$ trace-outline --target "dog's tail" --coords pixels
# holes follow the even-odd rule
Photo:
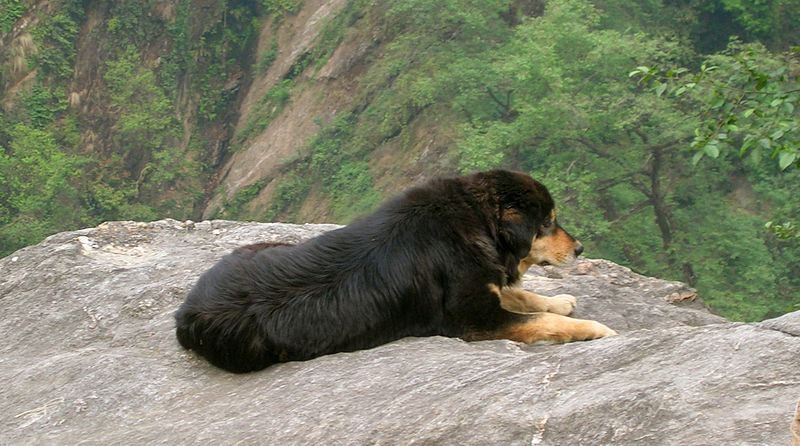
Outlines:
[[[213,365],[235,373],[244,373],[262,369],[278,361],[278,357],[271,346],[266,331],[265,322],[259,315],[267,312],[258,311],[241,280],[237,280],[242,272],[242,262],[246,262],[258,251],[273,246],[252,245],[238,249],[224,258],[207,272],[203,274],[175,314],[177,340],[185,349],[192,350],[203,356]]]
[[[212,364],[220,368],[236,373],[244,373],[263,369],[279,360],[272,352],[265,336],[261,335],[262,329],[254,317],[249,317],[246,309],[232,307],[225,309],[219,308],[212,312],[197,311],[188,301],[175,313],[176,325],[176,335],[180,345],[186,349],[194,351],[204,357]]]

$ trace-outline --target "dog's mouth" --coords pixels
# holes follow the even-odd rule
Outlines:
[[[542,266],[548,266],[561,267],[566,266],[570,264],[577,259],[573,256],[569,256],[569,255],[563,258],[547,259],[543,259],[536,263],[537,265]]]

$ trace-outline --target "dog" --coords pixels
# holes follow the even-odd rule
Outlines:
[[[376,211],[345,226],[296,245],[263,243],[237,248],[202,275],[175,314],[177,339],[184,348],[195,351],[216,366],[238,374],[259,370],[279,362],[305,360],[332,353],[367,349],[405,337],[445,336],[469,340],[508,339],[521,342],[589,340],[617,334],[599,322],[569,318],[576,300],[568,295],[545,297],[520,288],[520,277],[532,265],[564,265],[574,260],[584,248],[557,223],[554,201],[545,186],[524,173],[502,170],[492,170],[459,177],[435,179],[408,190],[382,204]]]

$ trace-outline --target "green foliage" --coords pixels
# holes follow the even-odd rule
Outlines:
[[[231,200],[226,200],[224,207],[223,216],[241,218],[244,212],[243,209],[245,205],[256,197],[262,190],[266,183],[262,180],[251,184],[240,189],[236,192]]]
[[[328,59],[343,40],[346,32],[353,28],[354,24],[363,16],[364,10],[370,6],[370,0],[349,0],[346,6],[334,17],[326,22],[319,34],[311,51],[312,58],[315,62],[317,68],[324,66]]]
[[[129,46],[118,59],[108,63],[104,78],[108,86],[109,102],[112,108],[117,111],[117,117],[111,137],[117,157],[115,168],[123,175],[109,183],[95,184],[93,203],[95,212],[123,217],[152,215],[154,211],[161,210],[179,217],[191,211],[186,203],[179,205],[162,199],[149,210],[145,203],[151,202],[180,180],[188,193],[185,199],[191,202],[193,193],[192,178],[200,169],[199,164],[173,147],[181,134],[181,129],[174,115],[172,103],[158,84],[154,72],[142,66],[138,52],[135,47]]]
[[[291,94],[291,90],[294,84],[293,80],[284,80],[274,86],[269,90],[262,97],[253,107],[248,116],[246,124],[237,134],[235,138],[235,144],[240,145],[267,128],[272,119],[280,113],[289,101]]]
[[[10,32],[13,26],[19,18],[23,16],[26,10],[26,8],[22,1],[18,0],[0,0],[0,34],[2,34]]]
[[[763,221],[720,202],[719,191],[729,188],[727,177],[746,167],[731,159],[702,176],[691,170],[691,143],[697,123],[707,117],[687,105],[690,93],[676,94],[678,88],[649,82],[657,78],[642,61],[672,64],[686,61],[686,52],[674,42],[642,34],[626,34],[603,28],[603,17],[584,0],[550,0],[543,16],[521,21],[509,38],[486,50],[457,59],[432,81],[439,91],[454,91],[451,104],[466,117],[458,147],[462,171],[508,165],[533,171],[550,185],[562,207],[561,217],[584,241],[590,254],[626,264],[646,274],[683,280],[693,284],[714,308],[730,318],[754,321],[779,311],[787,302],[782,296],[763,296],[765,290],[776,290],[782,261],[762,230]],[[625,83],[629,68],[639,66],[635,75],[651,76],[644,91],[641,84]],[[665,85],[666,74],[656,79]]]
[[[800,64],[795,55],[772,54],[759,44],[742,45],[734,40],[725,52],[710,56],[696,73],[684,68],[663,69],[656,67],[641,66],[630,73],[651,87],[658,96],[669,95],[680,99],[684,110],[699,124],[694,131],[695,164],[703,157],[717,158],[724,149],[736,150],[741,155],[749,154],[757,162],[765,153],[777,161],[781,171],[792,165],[800,166],[800,86],[797,75]]]
[[[790,221],[781,224],[777,224],[771,221],[765,224],[765,228],[769,230],[776,235],[777,238],[783,240],[796,239],[800,240],[800,229],[795,223]]]
[[[351,114],[338,114],[328,125],[322,126],[320,132],[310,145],[310,159],[309,168],[324,178],[329,178],[336,174],[338,169],[343,163],[347,156],[347,143],[352,140],[356,119],[355,115]]]
[[[163,146],[168,138],[177,136],[177,123],[172,113],[172,103],[156,83],[156,77],[154,72],[142,66],[139,54],[135,47],[129,46],[117,60],[109,62],[104,77],[109,89],[111,107],[119,111],[119,117],[115,126],[117,149],[118,153],[128,153],[152,150]]]
[[[72,77],[74,60],[76,52],[75,43],[79,30],[79,23],[83,17],[83,11],[81,2],[74,0],[64,1],[57,13],[41,17],[39,22],[31,31],[38,50],[34,55],[34,63],[41,71],[43,75],[57,79],[68,79]]]
[[[187,71],[191,72],[194,71],[194,62],[193,53],[191,49],[195,42],[191,37],[190,27],[191,5],[188,0],[182,0],[177,3],[175,7],[175,19],[166,25],[167,32],[171,39],[171,52],[163,56],[164,62],[160,71],[160,84],[165,91],[175,90],[175,94],[171,95],[174,101],[178,89],[174,87],[179,84],[179,77]]]
[[[260,54],[256,70],[258,74],[263,74],[267,71],[277,58],[278,52],[277,39],[273,39],[270,43],[269,47]]]
[[[273,17],[277,20],[279,20],[286,15],[295,14],[302,8],[303,4],[302,0],[260,0],[260,2],[265,14]]]
[[[720,0],[723,9],[732,14],[735,20],[739,24],[751,35],[757,38],[772,40],[779,40],[773,37],[778,34],[785,34],[780,39],[787,38],[790,42],[800,36],[797,29],[797,24],[800,19],[800,4],[794,0],[761,0],[757,1],[747,0]]]
[[[242,77],[243,67],[248,59],[246,52],[260,25],[256,13],[256,4],[252,2],[218,2],[212,10],[203,12],[203,22],[197,23],[198,18],[190,0],[181,0],[176,6],[176,19],[166,27],[172,39],[172,50],[160,68],[161,85],[167,90],[178,91],[174,88],[182,76],[191,83],[190,90],[199,92],[199,115],[205,122],[211,122],[227,116],[231,102],[235,98],[238,84],[231,84],[231,80]]]
[[[150,221],[159,218],[159,214],[153,207],[137,201],[136,185],[126,181],[118,181],[113,180],[105,182],[98,181],[89,185],[87,201],[88,209],[95,218],[101,220],[123,220]]]
[[[335,117],[331,123],[322,127],[320,133],[310,145],[310,159],[308,166],[310,177],[321,179],[322,189],[332,200],[332,210],[337,221],[348,221],[376,206],[382,197],[373,187],[374,182],[367,162],[363,161],[363,155],[358,146],[353,144],[353,138],[356,137],[355,128],[357,124],[356,117],[351,114],[342,114]]]
[[[350,161],[341,165],[333,177],[324,184],[327,194],[333,197],[333,209],[335,218],[344,221],[348,221],[357,216],[362,215],[371,210],[378,205],[382,197],[374,188],[374,180],[370,172],[368,163],[364,161]]]
[[[130,44],[135,44],[137,40],[145,38],[145,26],[143,26],[150,1],[149,2],[116,2],[112,4],[110,12],[111,17],[106,24],[106,29],[114,38]]]
[[[108,5],[109,20],[86,36],[90,45],[93,39],[101,42],[98,52],[105,89],[91,91],[92,102],[86,105],[103,114],[97,119],[69,110],[67,100],[75,67],[76,41],[84,16],[84,2],[80,0],[56,0],[48,10],[39,9],[31,30],[36,50],[28,53],[28,64],[41,75],[17,93],[15,105],[0,120],[0,143],[8,149],[4,151],[4,165],[10,173],[21,162],[18,158],[23,151],[16,146],[21,133],[13,130],[19,125],[49,134],[64,156],[86,150],[88,140],[95,149],[94,157],[80,157],[80,173],[70,177],[58,200],[73,218],[52,218],[39,211],[34,218],[31,212],[4,207],[6,218],[0,222],[0,231],[9,234],[27,226],[33,229],[26,237],[8,236],[20,243],[33,243],[50,233],[111,219],[147,220],[169,216],[183,219],[193,215],[195,203],[202,199],[203,167],[199,160],[204,147],[202,131],[194,133],[187,149],[178,149],[186,143],[184,129],[175,117],[197,117],[206,123],[227,117],[230,102],[236,94],[236,80],[245,70],[245,53],[259,25],[256,2],[219,2],[208,9],[194,10],[189,0],[177,1],[175,21],[165,25],[157,1],[135,2],[113,2]],[[5,190],[33,203],[47,202],[46,196],[33,189],[17,188],[13,191]],[[161,57],[159,65],[140,56],[150,53],[156,43],[172,50]],[[5,72],[16,53],[2,48],[0,52],[4,79],[14,79],[14,75]],[[21,13],[16,2],[4,2],[3,19]],[[177,110],[197,103],[197,110]],[[189,129],[196,124],[189,118],[185,123]],[[22,203],[22,198],[15,198],[13,203]]]
[[[74,210],[80,199],[73,182],[79,175],[83,160],[67,155],[59,148],[53,135],[46,131],[30,127],[24,124],[16,124],[9,130],[10,144],[7,150],[0,147],[0,255],[6,255],[14,250],[38,241],[50,234],[81,224],[84,216]]]
[[[291,175],[287,178],[279,183],[273,196],[268,209],[264,214],[263,219],[270,222],[280,215],[284,215],[294,206],[296,206],[303,201],[310,191],[311,185],[310,179],[306,176],[296,175]],[[290,215],[287,220],[294,220]]]
[[[57,115],[64,112],[67,108],[66,99],[66,95],[63,90],[57,89],[46,89],[37,85],[23,95],[21,101],[25,116],[24,120],[33,127],[39,129],[43,129],[53,122]]]
[[[318,182],[322,193],[330,199],[330,207],[335,221],[346,222],[367,212],[376,206],[383,197],[374,187],[374,182],[368,162],[364,161],[364,149],[356,143],[358,123],[355,114],[341,113],[326,125],[322,125],[318,134],[309,145],[307,157],[300,160],[284,182],[280,183],[275,192],[269,209],[265,214],[266,219],[271,220],[276,218],[291,219],[292,211],[308,194],[312,187],[312,181]]]

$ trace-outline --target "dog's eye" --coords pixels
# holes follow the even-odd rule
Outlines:
[[[548,228],[552,226],[553,225],[553,221],[551,220],[546,220],[542,225],[543,228]]]

